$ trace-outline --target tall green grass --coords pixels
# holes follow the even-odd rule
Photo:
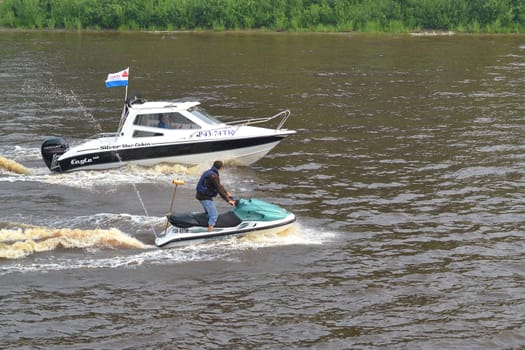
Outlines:
[[[146,30],[212,30],[216,31],[262,29],[276,31],[350,31],[399,33],[417,30],[450,30],[462,32],[512,33],[525,32],[525,1],[521,0],[4,0],[0,0],[0,26],[11,28],[84,30],[89,29]]]

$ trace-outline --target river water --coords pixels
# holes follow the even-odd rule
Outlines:
[[[0,156],[26,168],[26,173],[0,169],[0,349],[511,349],[525,347],[525,269],[522,256],[525,246],[524,147],[525,36],[396,36],[339,34],[111,33],[0,32]],[[176,192],[175,211],[201,209],[193,198],[195,185],[202,168],[168,164],[150,168],[124,167],[117,170],[51,174],[40,157],[40,144],[46,136],[61,135],[73,144],[99,132],[113,132],[117,127],[125,91],[121,88],[105,89],[105,76],[130,66],[129,92],[140,91],[149,100],[196,99],[209,112],[225,120],[269,116],[288,108],[293,112],[287,126],[298,131],[261,160],[248,168],[226,168],[221,177],[226,188],[238,196],[259,198],[283,206],[296,214],[299,220],[292,230],[273,236],[258,235],[208,242],[172,249],[157,249],[153,244],[154,233],[162,231],[173,191],[172,178],[186,181]]]

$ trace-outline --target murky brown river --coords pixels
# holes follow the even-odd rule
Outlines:
[[[29,175],[0,169],[0,349],[476,349],[512,349],[525,347],[525,224],[525,143],[525,36],[372,36],[341,34],[103,33],[0,32],[0,156],[26,167]],[[174,210],[201,209],[193,194],[201,169],[164,165],[151,168],[128,167],[107,171],[51,174],[40,157],[40,145],[46,136],[61,135],[73,144],[99,132],[111,132],[117,129],[124,93],[123,88],[105,89],[106,75],[130,67],[129,92],[141,92],[148,100],[197,99],[207,111],[225,120],[269,116],[288,108],[293,112],[287,126],[299,131],[249,168],[227,168],[221,175],[226,188],[238,196],[259,198],[283,206],[298,215],[296,228],[276,236],[253,235],[162,250],[153,246],[154,231],[162,230],[173,188],[170,182],[175,177],[187,181],[178,191]]]

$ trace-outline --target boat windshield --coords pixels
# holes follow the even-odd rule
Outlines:
[[[197,107],[194,107],[188,110],[188,111],[205,123],[208,124],[221,124],[221,122],[217,119],[213,117],[206,112],[202,109]]]

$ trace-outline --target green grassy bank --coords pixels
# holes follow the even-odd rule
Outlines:
[[[355,31],[360,32],[381,32],[398,33],[431,30],[484,33],[525,33],[525,1],[521,0],[0,0],[0,27],[32,29],[103,30],[108,29],[121,30],[251,30],[337,32]]]

